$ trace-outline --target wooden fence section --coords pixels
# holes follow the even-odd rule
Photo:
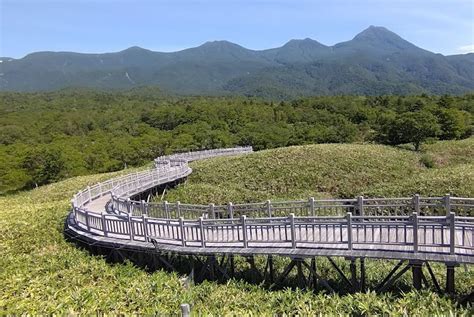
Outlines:
[[[400,252],[416,254],[438,254],[441,261],[444,256],[463,256],[464,262],[474,263],[474,199],[446,196],[432,197],[372,198],[358,197],[351,199],[336,199],[316,200],[312,197],[306,200],[284,201],[270,201],[255,203],[217,205],[213,204],[201,205],[163,202],[159,203],[130,200],[133,196],[152,188],[184,178],[193,172],[186,162],[193,160],[217,156],[233,155],[251,152],[251,148],[234,148],[187,153],[155,159],[155,169],[131,174],[89,187],[75,195],[72,201],[74,219],[77,227],[92,234],[115,239],[118,243],[122,241],[151,242],[179,247],[193,247],[197,250],[217,248],[235,248],[254,249],[263,248],[292,250],[303,253],[309,249],[368,250],[375,253],[379,251],[392,252],[395,259]],[[105,203],[110,203],[113,214],[105,213]]]

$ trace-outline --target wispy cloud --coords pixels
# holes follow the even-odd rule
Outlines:
[[[474,44],[470,44],[468,45],[464,45],[457,48],[458,52],[463,53],[474,53]]]

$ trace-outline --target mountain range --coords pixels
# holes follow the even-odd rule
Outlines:
[[[163,90],[178,94],[204,94],[209,95],[232,94],[280,98],[285,98],[308,95],[357,94],[417,94],[422,93],[443,94],[447,93],[458,94],[474,91],[474,54],[443,56],[418,47],[383,27],[370,26],[350,40],[329,47],[311,39],[291,40],[282,47],[264,50],[251,50],[227,41],[217,41],[207,42],[200,46],[170,53],[156,52],[138,47],[131,47],[120,52],[99,54],[88,54],[69,52],[36,52],[19,59],[0,57],[0,91],[36,91],[53,90],[71,87],[86,87],[102,89],[128,89],[144,86],[157,86]]]

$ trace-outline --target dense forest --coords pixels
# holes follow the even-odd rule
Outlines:
[[[155,91],[146,89],[126,92],[73,91],[69,90],[43,93],[0,93],[0,193],[38,186],[72,176],[111,171],[144,164],[158,156],[174,152],[242,145],[251,145],[257,150],[286,146],[315,143],[335,143],[374,142],[393,145],[412,144],[413,150],[423,150],[422,143],[435,139],[459,139],[469,137],[473,132],[474,94],[459,96],[380,96],[376,97],[344,96],[310,97],[291,101],[273,102],[255,98],[235,97],[177,97],[167,96]]]

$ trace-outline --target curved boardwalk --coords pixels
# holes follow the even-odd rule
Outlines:
[[[124,250],[170,252],[186,255],[204,255],[213,257],[217,254],[250,256],[267,255],[270,262],[272,255],[288,256],[293,259],[287,271],[295,267],[307,266],[312,275],[317,275],[316,270],[306,263],[305,258],[340,256],[351,259],[351,271],[356,259],[361,260],[361,275],[363,268],[363,258],[397,259],[401,261],[389,275],[385,285],[394,279],[402,261],[408,261],[407,266],[397,273],[412,267],[415,288],[419,288],[424,277],[420,267],[429,261],[442,262],[447,265],[447,291],[454,291],[454,266],[461,264],[474,264],[474,198],[440,197],[369,198],[359,197],[352,199],[316,200],[274,202],[270,201],[249,204],[197,205],[165,202],[161,203],[145,202],[146,197],[155,189],[183,180],[193,171],[186,162],[217,156],[245,154],[251,152],[252,148],[235,148],[185,153],[155,159],[155,168],[147,171],[131,174],[89,187],[75,195],[72,201],[72,211],[66,223],[68,235],[93,245],[108,246]]]

